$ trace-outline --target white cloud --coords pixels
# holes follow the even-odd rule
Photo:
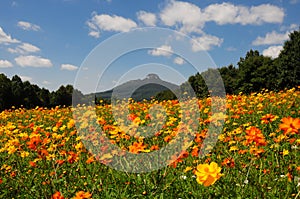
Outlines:
[[[28,30],[39,31],[41,29],[40,26],[39,26],[35,24],[31,24],[33,23],[23,21],[19,21],[17,25],[19,27],[24,30]]]
[[[299,1],[300,0],[290,0],[290,4],[297,4]]]
[[[236,51],[238,50],[234,47],[227,47],[226,50],[231,52]]]
[[[205,8],[204,12],[205,12],[204,16],[205,14],[206,21],[214,21],[218,24],[222,24],[221,25],[229,23],[230,24],[236,23],[237,22],[237,18],[239,11],[239,7],[236,6],[230,3],[223,3],[221,4],[212,4]]]
[[[293,31],[298,29],[299,25],[297,24],[291,24],[288,26],[282,26],[280,27],[280,31]]]
[[[9,68],[13,67],[13,64],[7,60],[0,60],[0,68]]]
[[[239,23],[243,25],[250,24],[276,23],[283,23],[284,13],[283,9],[273,5],[269,4],[263,4],[256,6],[249,7],[243,6],[237,6],[230,3],[223,3],[221,4],[212,4],[205,8],[204,12],[205,18],[206,16],[206,21],[213,21],[220,25],[227,24],[234,24]]]
[[[272,33],[268,33],[264,36],[266,37],[260,37],[260,36],[255,39],[252,43],[252,44],[256,46],[261,45],[266,45],[281,44],[286,40],[288,40],[289,36],[289,32],[283,33],[285,34],[278,33],[274,31],[270,32]]]
[[[62,64],[61,66],[61,70],[66,70],[73,71],[78,69],[78,67],[70,64]]]
[[[263,55],[266,56],[273,58],[277,58],[283,48],[283,46],[270,46],[270,47],[264,50],[263,51]]]
[[[1,43],[6,44],[15,43],[19,43],[21,42],[16,39],[13,39],[10,35],[6,34],[0,26],[0,44],[3,44]]]
[[[139,11],[137,14],[138,19],[144,23],[145,25],[150,26],[155,26],[156,24],[157,19],[155,14],[143,11]]]
[[[99,38],[100,36],[100,32],[98,31],[90,31],[89,34],[89,36],[96,37],[94,38]]]
[[[38,56],[34,56],[30,55],[31,56],[20,56],[16,58],[15,57],[15,61],[19,66],[24,67],[51,67],[52,65],[51,61],[48,59],[42,58]]]
[[[252,8],[241,7],[239,13],[240,11],[240,14],[237,18],[237,22],[243,24],[243,25],[250,24],[257,24],[259,25],[265,23],[282,23],[285,15],[284,11],[282,8],[269,4],[261,4],[263,5],[255,6],[250,7]]]
[[[263,4],[256,6],[251,7],[235,5],[231,3],[212,4],[203,9],[192,3],[171,0],[166,6],[160,13],[160,18],[164,25],[170,26],[174,26],[182,32],[191,33],[191,32],[202,33],[202,30],[206,22],[213,21],[220,25],[229,24],[240,24],[244,25],[251,24],[260,25],[264,23],[282,23],[285,15],[284,11],[282,8],[269,4]]]
[[[162,46],[152,50],[150,50],[147,52],[153,56],[164,56],[168,57],[172,55],[173,51],[171,47],[171,46],[166,45],[162,45]]]
[[[23,82],[26,81],[32,81],[32,77],[26,76],[20,76],[20,77]]]
[[[185,63],[184,59],[183,59],[180,57],[176,57],[173,61],[175,64],[182,65]]]
[[[52,83],[50,82],[45,80],[41,83],[45,85],[50,85]]]
[[[30,53],[39,52],[40,50],[39,48],[31,44],[27,43],[22,43],[22,44],[18,46],[14,49],[10,48],[8,48],[8,51],[11,53],[16,53],[23,54]]]
[[[201,51],[207,51],[211,49],[212,49],[213,46],[221,46],[222,42],[223,44],[223,39],[212,35],[204,35],[200,37],[197,37],[193,38],[192,43],[192,49],[194,52]]]
[[[200,8],[192,3],[176,1],[170,1],[166,7],[162,10],[160,14],[160,18],[163,23],[164,24],[168,26],[181,26],[180,31],[188,33],[191,32],[202,32],[201,30],[204,26],[205,22]]]
[[[110,31],[123,32],[127,32],[131,30],[133,28],[137,27],[137,24],[133,21],[131,19],[127,19],[119,16],[114,15],[112,16],[104,14],[99,15],[95,14],[94,14],[92,18],[88,21],[86,23],[90,29],[90,31],[89,35],[97,38],[98,37],[100,36],[100,31]]]

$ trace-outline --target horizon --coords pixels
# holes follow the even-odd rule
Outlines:
[[[91,52],[95,51],[96,47],[122,34],[127,34],[136,29],[150,27],[170,29],[184,34],[199,44],[190,43],[188,55],[179,56],[175,43],[165,38],[157,41],[156,48],[148,48],[132,51],[119,57],[114,61],[101,80],[97,79],[98,75],[81,81],[81,88],[83,93],[90,93],[95,90],[103,91],[111,89],[118,83],[137,79],[152,71],[159,71],[160,79],[179,85],[190,76],[200,72],[184,58],[199,53],[205,54],[208,65],[200,67],[204,70],[210,67],[220,67],[232,65],[236,67],[238,62],[250,49],[257,50],[265,56],[276,58],[281,49],[283,44],[288,38],[289,33],[299,28],[298,13],[300,1],[296,0],[282,1],[283,0],[268,1],[262,0],[254,2],[224,1],[176,1],[172,0],[143,2],[132,0],[125,5],[119,0],[94,0],[87,3],[80,0],[62,0],[52,1],[48,0],[39,2],[14,0],[14,1],[5,0],[0,2],[0,71],[10,78],[14,75],[18,75],[24,81],[28,80],[32,83],[54,92],[62,85],[70,84],[76,87],[76,78],[81,71],[91,70],[84,64]],[[107,65],[102,65],[102,60],[97,60],[95,67],[100,70]],[[180,76],[171,75],[168,70],[175,70]],[[144,69],[135,71],[131,69],[144,66]],[[128,44],[133,43],[137,40],[128,40]],[[89,73],[99,75],[96,70]],[[91,86],[92,83],[99,83],[95,86]],[[144,65],[149,66],[146,71]],[[94,80],[99,82],[92,82],[88,80]],[[129,70],[133,74],[127,74]]]

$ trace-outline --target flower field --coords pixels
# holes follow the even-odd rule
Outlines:
[[[127,112],[121,108],[114,112],[111,105],[102,104],[95,107],[83,106],[78,107],[87,111],[82,115],[73,115],[74,111],[72,107],[58,107],[50,109],[38,107],[32,110],[22,109],[10,109],[0,113],[0,198],[53,198],[57,199],[68,198],[211,198],[300,198],[300,89],[296,88],[279,92],[265,91],[248,95],[228,95],[224,107],[225,114],[211,114],[211,98],[201,100],[197,100],[198,109],[191,108],[183,113],[179,102],[175,100],[163,101],[136,102],[130,101]],[[126,153],[133,155],[150,154],[176,142],[182,142],[185,149],[162,160],[168,166],[148,172],[126,172],[113,168],[120,168],[121,164],[116,157],[121,157]],[[221,125],[220,119],[225,120],[220,134],[208,135],[209,126],[213,123],[217,126]],[[182,120],[183,114],[191,117],[196,114],[200,115],[197,125]],[[219,139],[214,145],[203,145],[205,138],[215,136]],[[192,130],[194,134],[192,141],[186,143],[185,136],[180,138],[180,134],[188,133]],[[95,117],[91,118],[97,123],[98,128],[91,123],[89,112],[96,112]],[[165,111],[154,110],[150,111],[154,104]],[[209,149],[209,153],[202,155],[203,149]],[[111,144],[103,144],[105,139]],[[112,117],[119,114],[118,120]],[[154,163],[145,161],[145,165]],[[151,122],[151,118],[155,118],[155,122]],[[76,121],[81,121],[77,126]],[[92,147],[86,148],[87,144]],[[129,161],[127,168],[131,165]]]

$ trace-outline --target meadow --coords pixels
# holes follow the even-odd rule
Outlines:
[[[131,100],[127,107],[129,111],[117,110],[115,114],[125,115],[127,121],[121,117],[117,120],[113,117],[112,105],[102,104],[92,107],[81,105],[80,109],[96,113],[93,119],[97,122],[98,128],[91,124],[91,120],[84,120],[87,115],[80,115],[73,117],[74,107],[57,107],[50,109],[39,107],[34,109],[14,108],[0,112],[0,198],[51,198],[55,199],[74,198],[225,198],[300,198],[300,87],[277,92],[265,90],[259,93],[232,95],[226,95],[225,114],[212,115],[211,108],[211,98],[197,100],[198,106],[197,110],[190,108],[185,114],[181,109],[180,104],[177,100],[135,102]],[[175,142],[185,142],[177,137],[186,132],[183,127],[182,114],[191,115],[198,111],[200,115],[196,129],[192,129],[195,136],[192,141],[187,143],[188,147],[173,156],[163,160],[168,161],[166,166],[149,172],[130,172],[113,169],[121,165],[117,157],[122,157],[123,151],[133,155],[149,154],[159,150]],[[220,134],[216,135],[218,139],[214,146],[204,145],[204,139],[213,135],[208,135],[208,127],[213,123],[218,126],[221,119],[225,121]],[[154,104],[164,108],[165,116],[159,111],[148,112]],[[120,151],[112,149],[100,140],[108,139],[110,144],[117,147]],[[209,147],[209,153],[201,156],[201,152],[205,147]],[[151,116],[155,112],[157,121],[151,124]],[[154,132],[152,136],[145,136],[149,128]],[[85,147],[87,142],[94,147],[90,150]],[[80,125],[76,125],[76,120],[81,120]]]

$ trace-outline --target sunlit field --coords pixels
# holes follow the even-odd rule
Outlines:
[[[276,92],[264,90],[263,92],[249,95],[228,95],[224,108],[225,114],[211,115],[211,98],[198,100],[198,111],[192,108],[183,113],[179,102],[175,100],[163,101],[136,102],[130,101],[128,114],[120,109],[116,113],[125,115],[127,120],[114,119],[111,105],[100,104],[96,109],[82,105],[81,109],[97,112],[95,120],[100,128],[95,128],[85,116],[75,116],[81,123],[76,125],[71,107],[59,107],[48,109],[40,107],[31,110],[21,109],[12,109],[1,112],[0,117],[0,198],[118,198],[300,198],[300,88]],[[121,150],[135,155],[157,151],[168,145],[179,141],[178,135],[186,132],[183,128],[182,114],[189,115],[200,114],[198,122],[194,131],[195,136],[192,142],[186,143],[189,147],[169,158],[167,166],[150,172],[140,173],[123,172],[106,165],[117,165],[118,163],[114,157],[122,157],[122,153],[118,153],[100,142],[103,138],[109,139],[109,143]],[[218,126],[218,119],[224,119],[224,125],[215,146],[203,146],[203,142],[208,135],[208,128],[211,123]],[[154,104],[163,108],[164,115],[161,111],[152,111],[152,117],[149,111]],[[88,151],[84,146],[88,140],[94,151]],[[152,136],[143,136],[147,130],[152,129]],[[200,151],[210,149],[209,153],[203,156]],[[138,129],[142,126],[147,127],[144,133]],[[157,122],[151,122],[151,118],[156,118]]]

